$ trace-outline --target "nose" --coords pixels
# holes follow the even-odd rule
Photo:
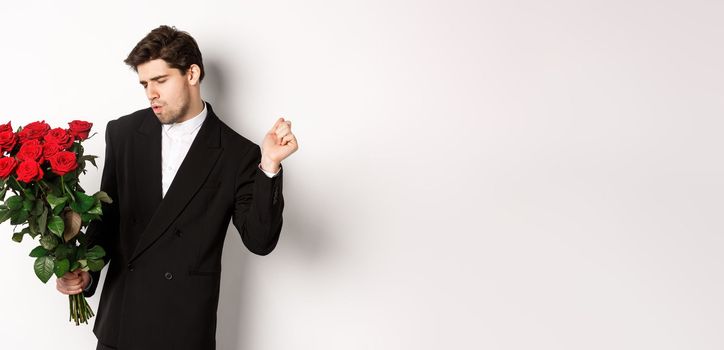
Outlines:
[[[153,101],[155,99],[159,97],[158,94],[157,90],[153,84],[149,84],[146,88],[146,94],[149,101]]]

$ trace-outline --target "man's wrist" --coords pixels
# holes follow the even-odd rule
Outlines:
[[[93,283],[93,278],[91,274],[89,274],[89,281],[88,285],[84,288],[84,291],[87,292],[89,291]]]
[[[278,173],[280,169],[280,163],[275,162],[263,159],[262,158],[260,165],[261,169],[266,172],[273,173]]]
[[[275,172],[271,172],[267,171],[263,168],[262,167],[261,162],[258,166],[258,167],[267,177],[272,178],[279,174],[279,173],[281,170],[281,165],[279,171]]]

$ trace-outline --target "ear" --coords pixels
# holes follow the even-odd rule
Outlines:
[[[195,64],[192,64],[187,71],[186,76],[187,79],[190,85],[195,86],[193,85],[198,85],[200,82],[201,70],[199,66]]]

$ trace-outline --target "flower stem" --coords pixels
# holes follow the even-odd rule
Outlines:
[[[25,190],[25,189],[19,182],[16,177],[12,176],[11,177],[15,182],[18,186],[19,187],[20,187],[22,192],[26,191]],[[13,191],[15,192],[14,189]],[[17,192],[16,193],[17,195]]]
[[[49,187],[45,181],[41,180],[39,182],[40,186],[38,186],[43,193],[45,197],[46,199],[47,197],[47,193],[44,188],[45,187]]]
[[[88,324],[88,320],[95,315],[83,294],[79,293],[74,295],[69,295],[70,311],[70,317],[69,321],[74,321],[77,326],[81,323]]]

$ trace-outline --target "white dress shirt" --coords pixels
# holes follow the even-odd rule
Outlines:
[[[176,174],[200,128],[207,116],[207,109],[204,101],[204,106],[200,114],[190,119],[180,123],[166,124],[162,125],[162,196],[165,196]],[[259,164],[259,168],[270,178],[275,176],[279,173],[266,172]]]

